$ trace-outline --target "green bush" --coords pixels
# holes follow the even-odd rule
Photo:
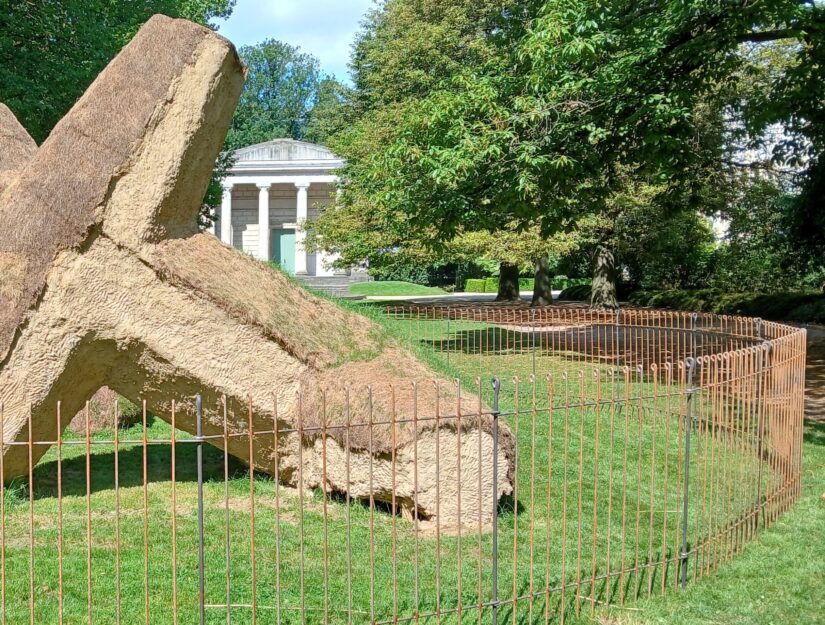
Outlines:
[[[142,423],[142,407],[119,395],[117,400],[118,410],[118,426],[121,430]],[[147,410],[147,419],[154,417]]]
[[[567,288],[563,289],[558,298],[559,301],[589,301],[591,297],[591,284],[577,284],[579,285],[568,286]]]
[[[465,292],[476,293],[481,293],[485,292],[485,287],[486,279],[468,279],[465,284]]]
[[[499,281],[499,277],[488,277],[484,279],[468,279],[465,283],[465,292],[492,293],[498,293]],[[522,291],[534,291],[535,283],[535,278],[519,278],[519,289]]]
[[[693,290],[641,291],[633,292],[628,299],[633,305],[725,314],[742,315],[767,319],[817,323],[825,322],[825,296],[815,292],[783,292],[771,294],[748,292],[733,293],[714,289],[699,289]]]
[[[589,302],[591,298],[591,291],[592,279],[571,279],[569,286],[562,290],[558,298],[559,301],[585,301]],[[621,283],[617,285],[617,293],[620,300],[626,300],[630,293],[629,286]]]

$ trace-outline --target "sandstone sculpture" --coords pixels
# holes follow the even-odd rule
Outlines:
[[[102,73],[39,149],[7,108],[0,104],[0,221],[5,229],[0,244],[0,403],[2,407],[4,480],[28,472],[28,447],[29,428],[34,441],[54,441],[58,432],[97,389],[105,384],[134,401],[146,400],[153,413],[168,420],[173,399],[178,405],[177,426],[193,433],[195,424],[193,395],[204,395],[204,435],[221,435],[224,425],[223,396],[230,432],[245,435],[250,405],[256,434],[250,459],[248,435],[229,437],[229,452],[290,484],[346,491],[356,498],[393,499],[422,518],[439,517],[442,524],[473,524],[491,519],[498,497],[512,492],[515,446],[511,432],[501,423],[497,458],[493,456],[491,417],[479,415],[474,402],[459,401],[450,382],[434,383],[435,374],[383,335],[373,323],[302,291],[279,273],[197,231],[196,213],[243,84],[244,70],[231,44],[213,32],[187,22],[156,15]],[[32,452],[35,463],[48,448],[37,444]],[[493,461],[500,477],[495,495],[492,483]],[[56,402],[62,401],[63,422],[57,425]],[[369,398],[363,386],[375,385]]]

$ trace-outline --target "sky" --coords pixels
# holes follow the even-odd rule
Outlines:
[[[229,20],[218,20],[219,32],[233,42],[237,47],[258,43],[265,39],[273,38],[298,47],[319,59],[323,72],[335,75],[339,80],[350,81],[347,66],[351,44],[364,14],[374,4],[374,0],[238,0]]]

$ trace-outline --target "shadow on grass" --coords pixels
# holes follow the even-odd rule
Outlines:
[[[825,422],[819,421],[805,420],[805,427],[803,437],[804,442],[810,444],[825,445]]]
[[[504,598],[499,608],[499,622],[523,625],[562,621],[566,619],[584,617],[585,622],[591,622],[592,617],[591,608],[600,607],[606,604],[619,605],[662,593],[663,585],[666,591],[673,588],[677,582],[679,567],[678,561],[671,559],[672,554],[668,553],[667,562],[642,558],[634,568],[630,562],[624,572],[612,570],[608,573],[602,568],[583,570],[580,577],[571,572],[563,584],[559,577],[551,577],[546,588],[542,591],[543,582],[538,580],[533,588],[529,579],[522,580],[517,589],[499,587],[500,597]],[[513,595],[519,598],[514,601],[510,599]]]
[[[118,484],[120,488],[141,486],[144,482],[144,449],[140,445],[121,448],[118,454]],[[115,451],[102,452],[94,453],[90,456],[90,489],[92,493],[115,489]],[[171,482],[171,444],[154,444],[146,446],[146,483]],[[61,462],[62,482],[62,496],[83,496],[86,492],[86,455],[63,458]],[[34,498],[41,499],[57,497],[58,473],[58,461],[52,460],[37,465],[33,472]],[[196,444],[187,444],[176,445],[176,482],[197,482]],[[223,482],[225,469],[224,452],[209,445],[204,445],[203,462],[204,482]],[[228,466],[230,478],[246,474],[247,468],[240,462],[229,455]],[[28,479],[23,479],[20,484],[27,489]]]

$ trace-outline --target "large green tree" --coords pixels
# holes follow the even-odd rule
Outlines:
[[[356,154],[346,182],[352,201],[388,206],[387,214],[401,214],[407,230],[429,229],[446,241],[470,223],[489,230],[506,223],[540,220],[546,235],[589,215],[606,217],[595,276],[600,277],[595,305],[615,305],[616,251],[612,245],[617,217],[613,200],[631,185],[646,184],[663,188],[661,207],[674,206],[673,198],[681,198],[681,210],[697,210],[713,172],[728,149],[716,123],[707,123],[703,110],[709,106],[717,113],[732,103],[726,96],[727,85],[747,62],[742,47],[793,38],[799,63],[772,83],[773,100],[750,100],[749,122],[755,137],[768,121],[791,120],[790,127],[815,139],[819,133],[809,127],[823,108],[819,85],[805,88],[802,82],[813,80],[812,69],[800,69],[806,60],[816,61],[821,53],[823,16],[821,2],[792,0],[734,1],[703,0],[605,1],[575,0],[511,0],[489,15],[496,25],[477,34],[493,53],[439,81],[426,96],[391,110],[384,105],[387,118],[360,135],[368,140]],[[799,158],[799,148],[789,144],[788,153],[778,158]],[[809,163],[819,163],[819,158],[808,150]]]
[[[330,91],[334,92],[337,86],[336,80],[321,73],[319,61],[310,54],[302,52],[300,48],[272,39],[254,45],[240,47],[239,53],[248,69],[247,81],[229,131],[226,144],[228,149],[235,149],[277,138],[304,139],[312,117],[312,111],[322,98],[326,104]]]
[[[485,219],[491,212],[481,205],[474,216],[466,219],[448,236],[437,229],[438,224],[408,219],[413,214],[399,209],[391,195],[383,193],[384,177],[396,175],[391,163],[381,159],[391,147],[401,122],[428,97],[471,68],[479,69],[502,60],[498,37],[504,15],[501,0],[388,0],[368,14],[353,50],[352,63],[354,89],[323,114],[332,147],[349,162],[342,174],[342,189],[337,210],[325,213],[316,225],[322,245],[341,254],[343,261],[365,259],[378,268],[384,262],[396,262],[400,254],[412,259],[435,258],[444,259],[445,248],[456,251],[457,234],[478,233],[474,241],[489,240],[488,234],[509,229],[506,221]],[[503,292],[517,295],[517,265],[504,256],[501,261]],[[387,167],[379,172],[379,161]],[[532,226],[526,223],[523,228],[528,231]]]
[[[229,16],[235,0],[19,0],[0,0],[0,100],[10,108],[39,144],[45,139],[53,127],[84,92],[97,75],[153,14],[161,13],[174,17],[180,17],[213,27],[213,18]]]

